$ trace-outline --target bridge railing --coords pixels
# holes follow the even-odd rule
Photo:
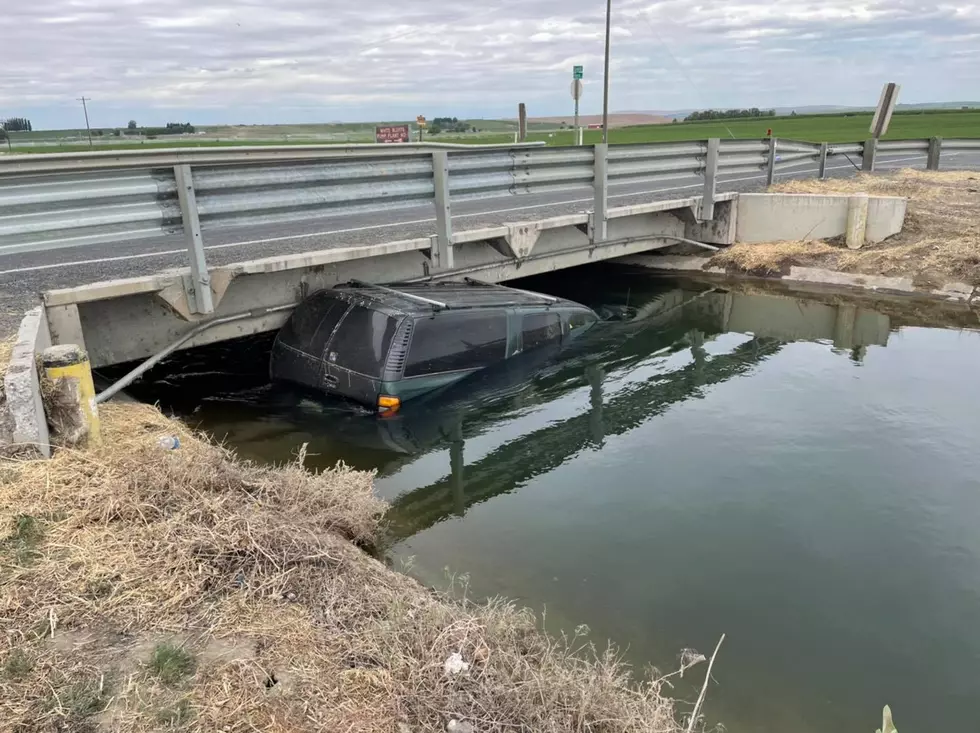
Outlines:
[[[579,190],[592,192],[593,240],[605,240],[607,202],[610,188],[698,176],[703,179],[700,219],[712,219],[718,175],[763,174],[769,184],[777,174],[815,163],[817,176],[824,177],[830,157],[845,157],[853,166],[873,171],[876,154],[926,155],[927,168],[938,170],[941,150],[980,151],[980,140],[914,140],[832,144],[770,138],[759,140],[705,140],[688,142],[552,147],[535,144],[491,146],[443,145],[326,145],[237,147],[0,156],[0,256],[91,245],[134,242],[166,234],[184,237],[201,313],[210,312],[208,272],[203,244],[208,233],[227,228],[270,225],[425,205],[435,208],[436,233],[432,238],[433,261],[444,267],[453,260],[452,204],[475,199]]]

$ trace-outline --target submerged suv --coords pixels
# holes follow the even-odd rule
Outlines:
[[[589,329],[599,318],[590,308],[574,302],[542,294],[471,280],[455,282],[382,286],[356,282],[313,293],[301,302],[276,337],[271,357],[270,371],[273,379],[292,382],[378,408],[380,414],[393,414],[404,401],[455,382],[483,368],[539,347],[555,347]]]

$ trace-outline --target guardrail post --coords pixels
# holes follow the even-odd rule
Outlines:
[[[822,180],[826,178],[826,167],[829,144],[825,142],[820,144],[820,148],[818,162],[818,178]]]
[[[604,143],[594,144],[594,202],[590,234],[592,243],[600,242],[607,239],[608,174],[608,144]]]
[[[450,195],[449,184],[449,170],[448,151],[440,150],[432,153],[433,176],[435,196],[436,234],[433,238],[433,245],[431,249],[432,258],[434,267],[439,270],[452,269],[454,265]]]
[[[207,267],[191,169],[190,164],[179,164],[174,167],[174,171],[184,233],[189,256],[193,285],[193,311],[202,314],[208,314],[214,311],[210,279]]]
[[[707,146],[704,175],[704,185],[701,204],[700,219],[704,221],[713,220],[716,188],[716,179],[718,170],[720,147],[720,138],[707,139]]]
[[[874,170],[877,145],[877,139],[873,138],[865,141],[862,152],[862,171],[869,172],[873,172]]]
[[[777,145],[777,138],[772,136],[769,140],[769,148],[767,165],[766,184],[767,186],[771,186],[774,180]]]
[[[927,170],[939,171],[940,166],[940,160],[942,144],[942,137],[937,136],[930,139],[929,144],[927,162]]]

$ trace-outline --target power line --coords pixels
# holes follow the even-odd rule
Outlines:
[[[87,112],[87,102],[92,100],[83,96],[77,100],[81,101],[83,108],[89,143],[90,147],[93,147],[92,135]]]

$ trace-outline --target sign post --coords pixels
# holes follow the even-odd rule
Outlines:
[[[862,153],[862,171],[873,172],[875,168],[875,160],[878,141],[887,131],[893,111],[896,105],[900,89],[899,85],[895,83],[886,83],[883,88],[876,111],[871,124],[870,131],[872,137],[866,141]]]
[[[579,137],[580,118],[579,113],[579,102],[583,89],[583,82],[584,70],[582,65],[575,65],[573,68],[573,78],[571,86],[571,92],[574,103],[574,123],[573,127],[574,131],[576,144],[580,144]]]
[[[895,83],[887,83],[883,88],[879,102],[869,130],[874,139],[878,139],[886,133],[897,101],[900,89],[899,85]]]
[[[419,142],[422,142],[423,138],[423,131],[427,124],[425,116],[419,115],[416,119],[417,124],[419,128]]]
[[[522,142],[526,141],[527,133],[527,115],[525,103],[519,103],[518,118],[518,129],[519,141]]]

